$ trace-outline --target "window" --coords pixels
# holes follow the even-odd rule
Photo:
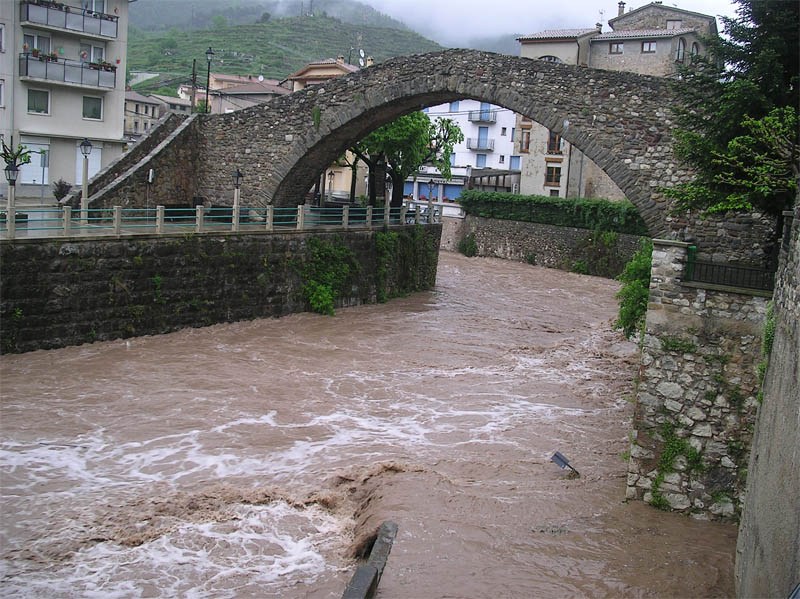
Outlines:
[[[454,152],[453,151],[450,155],[450,164],[451,166],[455,166],[456,164],[456,153]]]
[[[80,60],[83,62],[98,62],[105,59],[105,46],[98,46],[87,43],[80,43]]]
[[[507,129],[506,127],[502,127],[501,130],[501,136],[506,136],[507,134]]]
[[[515,140],[515,132],[516,128],[512,128],[511,132],[511,136],[510,141],[513,143]]]
[[[682,25],[682,21],[680,20],[667,20],[666,25],[666,29],[669,30],[681,29]]]
[[[611,42],[609,45],[609,54],[623,54],[623,48],[624,44],[621,42]]]
[[[642,42],[642,53],[655,53],[656,51],[656,42],[654,41],[644,41],[646,42]]]
[[[562,140],[559,134],[555,133],[557,132],[550,131],[549,136],[547,148],[547,154],[562,154]]]
[[[561,167],[547,166],[546,171],[545,186],[555,186],[560,186]]]
[[[476,157],[476,167],[479,168],[485,168],[486,166],[487,155],[485,154],[477,154]]]
[[[519,156],[511,156],[510,161],[510,169],[513,170],[520,170],[521,164],[521,157]]]
[[[49,180],[49,143],[35,143],[23,142],[23,146],[30,151],[30,162],[20,166],[19,181],[24,184],[46,184]]]
[[[134,112],[137,114],[139,113],[139,109],[140,107],[138,103],[136,103],[134,108]]]
[[[82,115],[84,119],[102,120],[102,98],[83,96],[83,110]]]
[[[31,34],[25,33],[23,36],[23,50],[26,52],[31,52],[34,50],[38,50],[45,54],[50,54],[50,38],[39,34]]]
[[[5,52],[5,37],[4,24],[0,22],[0,52]]]
[[[44,90],[28,89],[28,112],[38,114],[49,114],[49,107],[50,95],[49,91]]]
[[[520,143],[520,152],[529,152],[530,142],[530,131],[523,131]]]
[[[676,59],[677,62],[683,62],[685,55],[685,40],[681,37],[678,42],[677,54]]]
[[[700,51],[699,43],[695,42],[694,42],[691,47],[691,51],[690,52],[691,56],[691,60],[694,61],[695,57],[699,55]]]
[[[505,162],[505,157],[504,155],[500,155],[499,158],[499,162],[500,164],[504,164]]]
[[[459,108],[459,101],[455,101],[450,103],[449,108],[449,112],[453,113],[458,112]]]
[[[139,122],[138,120],[134,120],[133,124],[134,126],[134,132],[138,132],[139,128]]]
[[[0,107],[4,107],[5,106],[4,99],[5,85],[5,81],[4,79],[0,79]]]
[[[105,0],[84,0],[84,3],[88,10],[91,10],[95,12],[105,13]]]
[[[429,108],[427,107],[422,109],[422,112],[427,113],[429,112]],[[174,107],[172,104],[171,107]]]
[[[559,197],[560,195],[560,190],[556,189],[551,189],[550,192],[550,197]]]
[[[561,59],[555,56],[549,55],[539,57],[539,59],[542,60],[555,63],[562,63]]]

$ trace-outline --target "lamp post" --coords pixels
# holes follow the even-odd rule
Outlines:
[[[335,174],[333,170],[332,170],[328,172],[328,202],[332,202],[332,186]]]
[[[206,108],[205,112],[208,113],[210,112],[209,101],[210,74],[210,67],[214,54],[214,52],[210,46],[205,53],[207,60],[207,75],[206,98]]]
[[[233,231],[239,231],[240,209],[240,189],[243,178],[243,175],[237,167],[232,176],[234,188],[233,217],[232,224],[233,222]]]
[[[16,162],[6,163],[5,174],[9,186],[7,203],[6,218],[8,237],[13,239],[15,234],[15,226],[16,216],[14,212],[15,206],[15,185],[19,172]]]
[[[428,197],[428,201],[433,201],[433,191],[435,184],[432,178],[428,182],[428,190],[429,192]]]
[[[88,158],[92,150],[92,145],[88,138],[84,138],[79,147],[84,158],[83,164],[82,179],[81,213],[81,224],[85,226],[88,222]]]

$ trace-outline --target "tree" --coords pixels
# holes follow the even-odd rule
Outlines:
[[[258,23],[266,23],[270,20],[271,16],[271,14],[270,13],[265,11],[261,16],[257,22]]]
[[[222,29],[226,27],[228,22],[226,16],[219,14],[214,16],[211,20],[211,24],[213,29],[218,30]]]
[[[696,57],[692,64],[682,70],[678,88],[685,105],[678,110],[680,129],[676,134],[676,155],[697,167],[699,175],[693,182],[664,190],[666,195],[675,199],[679,208],[700,209],[710,212],[730,210],[763,210],[775,215],[790,206],[796,194],[798,134],[796,108],[800,99],[800,62],[797,49],[800,45],[797,23],[800,18],[800,3],[764,0],[736,0],[740,6],[735,19],[722,17],[723,29],[728,37],[706,39],[709,57]]]
[[[374,131],[353,147],[351,151],[368,165],[371,172],[377,170],[380,179],[383,165],[392,181],[392,195],[391,204],[396,207],[402,204],[404,181],[411,173],[416,172],[421,165],[429,163],[436,167],[445,179],[451,179],[450,160],[454,145],[463,141],[463,134],[458,126],[450,119],[438,118],[432,122],[424,112],[415,112],[404,116]],[[371,193],[370,201],[375,202]]]

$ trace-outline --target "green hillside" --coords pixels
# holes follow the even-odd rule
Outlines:
[[[206,73],[205,52],[209,46],[213,48],[215,55],[211,70],[222,73],[263,75],[267,78],[282,79],[311,61],[343,55],[347,58],[353,48],[361,47],[378,62],[396,56],[442,50],[441,46],[411,31],[379,27],[359,26],[324,17],[296,17],[269,21],[264,23],[197,31],[144,32],[140,30],[131,30],[128,48],[128,62],[130,70],[142,70],[190,76],[193,57],[198,63],[198,73]],[[358,63],[357,50],[353,50],[351,62]]]

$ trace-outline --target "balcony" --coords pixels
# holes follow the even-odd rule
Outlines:
[[[474,110],[470,111],[469,110],[468,119],[471,122],[475,122],[496,123],[498,110]]]
[[[481,151],[493,151],[494,149],[495,142],[494,138],[490,139],[471,138],[467,138],[466,143],[467,149]]]
[[[43,0],[23,0],[20,5],[20,20],[22,25],[31,25],[42,26],[60,31],[65,31],[79,33],[84,35],[115,39],[118,35],[118,17],[76,7],[69,6],[58,2],[50,2]]]
[[[79,61],[64,59],[55,59],[45,55],[36,57],[27,53],[19,55],[19,74],[21,78],[28,78],[72,85],[111,89],[116,86],[116,67],[112,65],[102,65],[95,63],[86,63]]]

